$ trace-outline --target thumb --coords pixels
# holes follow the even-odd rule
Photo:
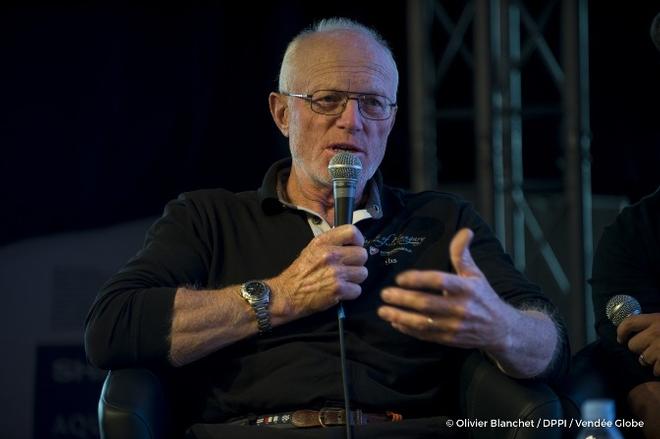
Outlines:
[[[474,261],[471,255],[469,248],[471,242],[474,234],[469,228],[462,228],[453,237],[449,248],[452,265],[459,276],[484,276]]]

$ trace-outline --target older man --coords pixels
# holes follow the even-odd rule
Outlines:
[[[235,194],[218,189],[187,193],[168,205],[162,218],[151,228],[144,249],[105,285],[91,310],[86,327],[86,347],[90,360],[103,369],[141,365],[169,369],[195,390],[189,422],[197,424],[188,433],[199,436],[272,434],[277,428],[296,428],[295,416],[341,405],[343,394],[337,347],[336,303],[343,301],[347,316],[345,325],[351,404],[374,422],[404,421],[386,425],[400,437],[436,435],[442,428],[433,417],[457,414],[456,372],[469,349],[482,349],[505,373],[518,378],[558,378],[567,366],[567,345],[551,304],[538,289],[517,272],[486,225],[468,204],[453,195],[430,192],[411,194],[384,185],[378,171],[395,118],[398,71],[389,48],[374,31],[347,19],[330,19],[300,34],[289,44],[281,66],[279,92],[269,95],[270,112],[279,130],[289,139],[291,158],[273,164],[259,190]],[[334,201],[327,163],[340,151],[351,151],[364,165],[358,184],[353,224],[333,228]],[[325,426],[316,414],[302,424]],[[321,434],[322,429],[306,428],[304,434]]]

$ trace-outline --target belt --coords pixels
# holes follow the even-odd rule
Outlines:
[[[323,408],[319,410],[309,410],[305,409],[275,414],[265,415],[237,420],[230,423],[236,424],[285,428],[302,428],[325,427],[342,425],[346,424],[345,410],[338,408]],[[372,423],[393,422],[400,422],[403,418],[400,414],[389,411],[382,413],[367,413],[359,410],[350,410],[350,419],[349,421],[351,425],[364,425]]]

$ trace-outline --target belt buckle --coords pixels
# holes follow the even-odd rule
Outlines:
[[[364,421],[361,410],[358,409],[349,413],[347,417],[345,410],[340,408],[324,408],[319,409],[318,417],[318,421],[321,427],[327,427],[330,425],[344,425],[349,422],[352,425],[363,425]],[[355,419],[351,419],[351,415],[355,415]]]

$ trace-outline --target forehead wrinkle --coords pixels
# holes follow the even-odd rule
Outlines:
[[[335,62],[323,62],[323,63],[315,65],[309,68],[309,75],[307,75],[306,86],[308,87],[317,79],[327,74],[343,73],[354,74],[364,73],[373,74],[385,82],[392,82],[393,79],[385,66],[378,64],[358,64],[358,65],[349,63],[345,64],[338,64]],[[388,84],[382,84],[385,86]]]
[[[326,61],[324,62],[320,62],[310,67],[310,72],[313,74],[321,74],[336,69],[347,70],[351,69],[352,71],[362,69],[370,70],[387,77],[388,70],[386,67],[378,63],[373,62],[355,63],[340,63],[336,61]]]

